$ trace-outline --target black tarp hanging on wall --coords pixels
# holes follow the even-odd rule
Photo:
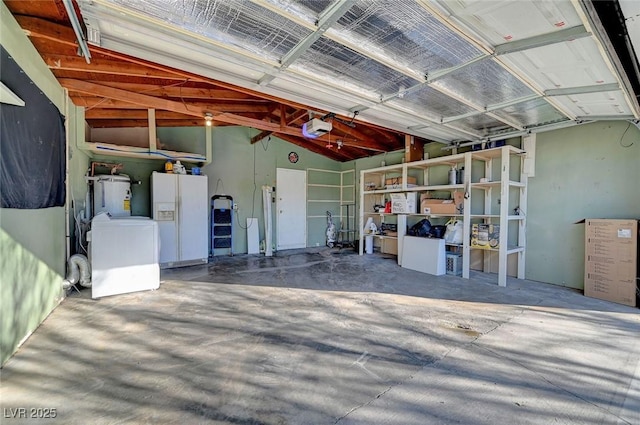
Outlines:
[[[8,54],[4,47],[0,46],[0,80],[26,103],[23,107],[0,103],[0,195],[2,208],[33,209],[64,206],[66,194],[65,189],[65,136],[64,119],[56,107]]]

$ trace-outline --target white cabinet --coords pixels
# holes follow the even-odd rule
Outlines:
[[[207,176],[170,174],[153,172],[151,178],[151,199],[153,211],[153,219],[158,222],[160,237],[160,263],[162,267],[170,267],[206,263],[208,259],[209,234],[208,212],[209,208]]]
[[[506,285],[507,265],[509,255],[517,255],[517,278],[524,278],[527,183],[527,176],[523,172],[524,151],[508,146],[459,154],[361,171],[360,180],[360,254],[363,253],[364,238],[367,234],[362,231],[367,220],[372,217],[379,230],[383,224],[397,224],[397,234],[375,235],[376,238],[385,242],[376,244],[385,247],[391,240],[396,243],[400,265],[402,257],[403,239],[408,228],[423,218],[428,218],[433,225],[443,225],[452,218],[462,221],[464,230],[463,244],[458,245],[448,244],[448,249],[463,253],[463,277],[469,278],[471,252],[476,257],[482,257],[482,270],[491,271],[490,260],[497,256],[498,283],[502,286]],[[452,203],[439,206],[439,210],[432,209],[427,214],[420,208],[417,213],[403,214],[394,214],[374,209],[383,207],[393,193],[416,193],[417,201],[420,206],[420,194],[436,199],[463,198],[461,211]],[[472,229],[474,225],[492,225],[501,232],[491,244],[471,246]],[[451,178],[451,169],[457,171],[457,178]]]
[[[96,298],[139,291],[157,289],[160,282],[158,226],[156,222],[146,217],[111,218],[107,213],[95,215],[92,221],[90,248],[90,253],[92,281],[92,298]]]

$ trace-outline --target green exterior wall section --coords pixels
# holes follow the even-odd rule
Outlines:
[[[65,227],[65,211],[63,207],[34,210],[0,209],[0,255],[2,267],[0,271],[0,364],[4,364],[27,336],[31,334],[61,300],[63,296],[61,284],[65,274],[66,252]],[[4,4],[0,1],[0,17],[1,21],[0,42],[26,73],[60,110],[64,114],[65,97],[64,92],[57,81]]]
[[[573,224],[584,218],[640,218],[640,132],[634,125],[622,121],[593,123],[555,131],[537,134],[535,177],[529,179],[528,191],[526,277],[534,280],[582,289],[584,276],[584,224]]]
[[[63,298],[62,282],[65,272],[65,239],[64,208],[49,208],[41,210],[22,210],[4,209],[0,210],[0,319],[0,358],[3,365],[15,351],[21,342],[34,331]]]

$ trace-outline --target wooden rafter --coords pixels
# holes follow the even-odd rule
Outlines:
[[[101,96],[113,99],[132,103],[151,108],[176,112],[191,116],[204,117],[205,112],[212,112],[216,121],[264,130],[297,136],[301,134],[299,128],[293,127],[289,127],[281,128],[279,123],[273,123],[217,110],[209,110],[188,104],[127,91],[94,83],[79,80],[65,79],[59,79],[61,85],[71,91]],[[329,136],[321,136],[316,140],[325,141],[329,141]]]
[[[253,144],[272,133],[286,141],[339,161],[348,160],[403,147],[398,133],[373,124],[356,121],[358,127],[354,128],[346,124],[350,117],[340,117],[332,122],[334,130],[331,134],[313,139],[302,138],[301,130],[295,123],[308,115],[309,106],[145,60],[91,45],[92,60],[88,65],[83,58],[73,55],[79,45],[70,26],[31,16],[15,16],[27,35],[33,39],[44,60],[63,86],[67,88],[74,104],[86,107],[85,119],[93,127],[147,127],[147,108],[156,108],[156,126],[202,126],[205,111],[214,114],[214,125],[239,125],[263,130],[251,140]],[[336,139],[342,140],[342,150],[336,147]],[[328,111],[314,110],[321,115]],[[329,140],[335,147],[327,148]]]
[[[339,150],[335,149],[330,149],[326,147],[326,142],[321,142],[316,139],[311,140],[307,139],[303,139],[286,134],[274,132],[277,137],[288,142],[309,150],[313,152],[330,158],[339,161],[350,160],[354,158]]]
[[[117,82],[99,81],[91,81],[96,83],[129,91],[156,96],[171,98],[188,99],[205,99],[211,101],[237,101],[263,103],[269,103],[271,101],[254,97],[243,93],[239,93],[228,89],[218,89],[199,87],[185,87],[182,85],[155,85]]]
[[[286,117],[286,126],[294,123],[300,119],[308,115],[308,110],[300,110],[293,113]],[[272,131],[263,131],[255,136],[251,138],[251,144],[257,143],[259,141],[272,134]]]

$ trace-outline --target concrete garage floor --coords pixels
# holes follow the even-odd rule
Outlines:
[[[210,265],[164,271],[160,290],[91,300],[88,291],[72,295],[51,315],[2,370],[0,401],[4,412],[1,423],[132,424],[394,424],[403,425],[446,424],[640,424],[640,310],[584,297],[575,291],[534,282],[510,280],[506,289],[494,285],[495,275],[475,274],[470,281],[450,276],[436,277],[399,268],[393,260],[377,255],[358,256],[347,250],[311,249],[278,253],[275,257],[247,256],[216,258]],[[56,408],[56,419],[10,419],[11,412],[23,408]]]

